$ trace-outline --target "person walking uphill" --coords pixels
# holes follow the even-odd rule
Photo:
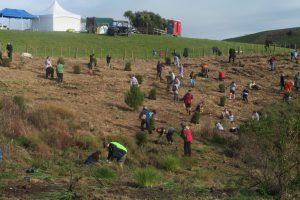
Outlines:
[[[191,90],[188,90],[188,91],[184,96],[183,98],[186,110],[189,115],[191,115],[191,107],[193,99],[193,95],[191,94]]]
[[[118,160],[116,161],[119,162],[120,166],[122,167],[126,159],[127,153],[127,149],[121,144],[117,142],[103,142],[103,146],[105,149],[106,147],[108,151],[107,162],[109,163],[114,160]]]
[[[111,56],[109,53],[106,57],[107,67],[108,68],[112,69],[111,60]]]
[[[161,62],[162,61],[158,61],[157,66],[157,68],[156,81],[159,77],[160,81],[162,81],[162,73],[164,66]]]
[[[8,53],[8,57],[10,61],[12,61],[13,49],[13,47],[11,43],[8,43],[6,47],[6,49]]]
[[[276,57],[274,56],[272,56],[268,61],[270,65],[271,68],[270,69],[271,71],[275,71],[276,67]]]
[[[281,92],[284,88],[285,82],[285,78],[284,74],[281,74],[280,78],[280,82]]]
[[[59,61],[56,69],[57,73],[58,82],[63,82],[63,77],[64,69],[64,65],[60,62]]]
[[[190,127],[183,124],[180,125],[182,126],[181,137],[183,138],[184,144],[184,156],[191,156],[191,143],[193,139],[192,137],[192,133]]]

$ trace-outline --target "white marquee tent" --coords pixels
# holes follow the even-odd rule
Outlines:
[[[51,6],[40,14],[39,13],[39,18],[33,20],[32,23],[32,28],[33,30],[54,31],[67,31],[68,29],[72,29],[76,31],[80,31],[81,29],[81,16],[70,12],[64,9],[60,6],[56,0],[55,0]]]

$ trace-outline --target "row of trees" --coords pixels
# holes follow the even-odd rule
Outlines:
[[[124,13],[124,17],[128,18],[132,26],[134,26],[139,32],[147,34],[152,34],[153,32],[153,28],[164,29],[162,30],[166,29],[167,24],[167,20],[163,18],[158,14],[152,13],[154,12],[144,11],[133,12],[131,11],[127,11]]]

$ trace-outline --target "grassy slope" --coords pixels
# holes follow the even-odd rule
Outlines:
[[[205,48],[205,54],[210,54],[212,46],[217,46],[226,51],[226,49],[232,47],[237,48],[241,46],[243,50],[250,50],[254,46],[237,43],[200,39],[168,37],[164,37],[148,35],[136,35],[129,37],[125,37],[121,36],[115,37],[90,34],[83,34],[60,32],[43,32],[21,31],[0,31],[0,41],[2,49],[4,49],[6,42],[11,41],[14,45],[16,51],[23,52],[25,51],[26,47],[33,47],[29,51],[35,55],[41,56],[50,55],[52,54],[52,47],[53,49],[53,55],[58,57],[61,53],[61,48],[63,48],[63,56],[74,56],[76,48],[79,48],[78,56],[87,56],[94,49],[96,55],[100,56],[100,51],[102,48],[102,56],[107,54],[109,48],[113,57],[123,57],[124,53],[124,48],[126,48],[127,57],[132,57],[133,52],[134,57],[141,58],[150,57],[152,53],[152,49],[160,50],[160,49],[164,50],[169,49],[169,52],[175,49],[182,52],[185,47],[190,48],[190,54],[193,54],[193,48],[194,50],[194,56],[203,55],[203,48]],[[70,55],[69,52],[69,47],[70,49]]]
[[[275,42],[280,45],[284,45],[286,44],[287,46],[297,44],[295,45],[300,46],[300,28],[291,28],[289,29],[285,29],[266,31],[257,33],[235,38],[226,39],[225,41],[229,41],[247,43],[264,44],[265,40],[268,39],[273,40],[271,41]],[[293,33],[290,35],[286,34],[290,31]]]

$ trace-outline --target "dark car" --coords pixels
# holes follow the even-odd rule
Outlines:
[[[107,34],[112,36],[121,35],[125,35],[129,36],[132,32],[130,27],[129,26],[129,22],[127,21],[114,21],[112,26],[109,27],[107,31]]]

